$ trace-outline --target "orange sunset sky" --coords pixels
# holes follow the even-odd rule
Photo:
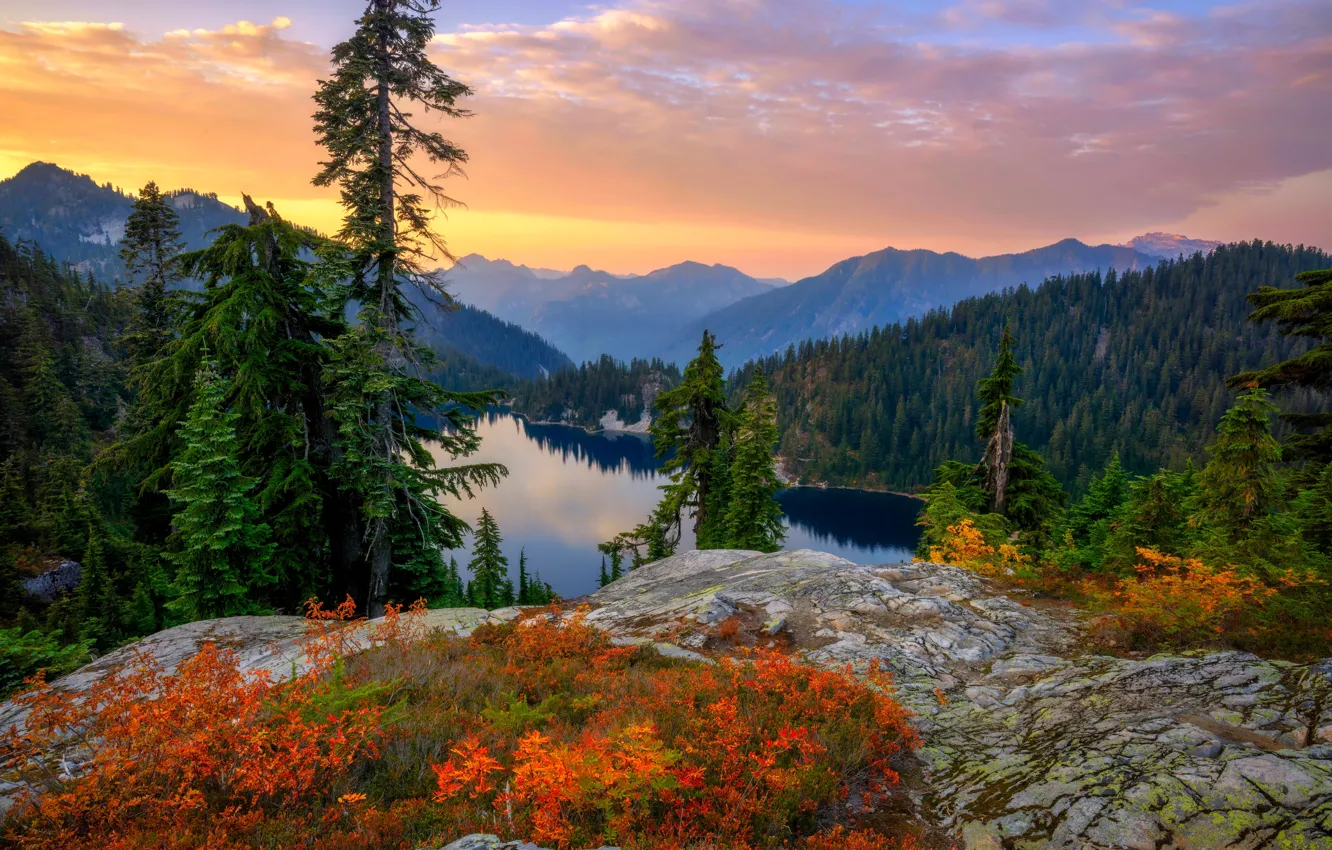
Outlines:
[[[1262,238],[1332,248],[1332,4],[1275,0],[1258,3],[980,0],[947,3],[814,0],[687,0],[599,5],[514,0],[443,4],[433,57],[474,89],[474,117],[443,128],[471,154],[467,178],[449,187],[467,206],[439,224],[453,250],[559,269],[583,263],[615,272],[642,272],[687,259],[731,264],[751,274],[798,278],[843,258],[888,246],[988,254],[1027,249],[1065,237],[1117,242],[1151,229],[1216,239]],[[319,157],[310,128],[311,94],[332,43],[350,32],[359,4],[350,0],[215,3],[4,0],[0,19],[0,178],[42,159],[131,190],[154,178],[164,188],[190,187],[236,201],[242,191],[273,202],[289,218],[335,232],[340,213],[333,193],[309,185]]]

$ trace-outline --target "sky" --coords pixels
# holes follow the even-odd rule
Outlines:
[[[755,276],[803,277],[844,258],[887,247],[951,250],[974,256],[1025,250],[1070,236],[1099,244],[1159,230],[1219,240],[1258,239],[1332,246],[1332,0],[1222,3],[1205,0],[612,0],[595,6],[561,0],[444,0],[431,58],[472,89],[471,116],[439,127],[470,154],[465,176],[450,183],[450,194],[467,204],[437,221],[452,250],[556,269],[583,263],[617,273],[642,272],[685,260],[733,265]],[[365,0],[4,0],[0,13],[0,179],[36,160],[52,162],[130,190],[148,182],[272,201],[284,216],[334,233],[341,215],[335,192],[310,185],[320,157],[311,128],[311,95],[333,44],[349,35]]]

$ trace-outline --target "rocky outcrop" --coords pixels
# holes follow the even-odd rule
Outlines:
[[[472,834],[444,846],[439,850],[548,850],[531,843],[517,841],[505,842],[495,835],[485,834]],[[607,846],[602,846],[596,850],[619,850],[619,848]]]
[[[113,671],[132,665],[141,657],[150,658],[166,672],[174,671],[180,663],[196,654],[205,643],[213,643],[234,653],[242,671],[264,671],[279,681],[306,670],[308,663],[299,646],[307,631],[310,622],[297,616],[240,616],[191,623],[168,629],[103,656],[52,684],[55,689],[76,694]],[[481,609],[438,609],[427,612],[425,625],[428,630],[445,630],[467,635],[482,622],[510,619],[517,615],[517,608],[490,612]],[[11,703],[0,704],[0,734],[23,723],[25,712]]]
[[[731,616],[746,618],[759,637],[787,640],[811,661],[829,665],[885,663],[894,671],[900,700],[918,714],[923,781],[911,791],[919,816],[959,836],[966,848],[1144,848],[1332,848],[1332,660],[1308,667],[1267,661],[1235,652],[1125,659],[1082,653],[1079,612],[992,585],[969,571],[933,564],[860,566],[823,553],[799,551],[764,555],[752,552],[691,552],[642,568],[594,594],[591,620],[627,639],[670,640],[687,649],[705,651],[717,641],[714,626]]]
[[[77,588],[81,575],[81,565],[76,561],[64,560],[37,576],[23,579],[22,586],[26,595],[43,604],[50,604],[63,594],[71,592]]]
[[[903,786],[916,817],[954,836],[968,850],[1028,850],[1032,848],[1190,850],[1332,847],[1332,659],[1312,666],[1272,662],[1234,651],[1124,659],[1085,652],[1081,611],[993,584],[963,569],[933,564],[857,565],[831,555],[805,550],[768,555],[739,551],[688,552],[636,570],[590,597],[589,621],[609,631],[617,643],[651,643],[664,654],[705,661],[732,650],[717,626],[736,617],[748,642],[782,645],[817,664],[863,668],[875,661],[893,670],[899,699],[914,711],[924,742]],[[135,645],[170,669],[210,639],[236,651],[244,667],[284,676],[303,667],[298,642],[306,626],[296,617],[220,619],[171,629]],[[482,622],[512,619],[519,612],[462,609],[430,611],[427,626],[466,635]],[[123,649],[58,682],[59,687],[79,689],[133,655]],[[488,836],[467,836],[444,850],[541,849]],[[0,706],[0,730],[23,719]]]

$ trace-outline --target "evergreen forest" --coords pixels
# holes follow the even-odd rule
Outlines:
[[[1124,470],[1141,474],[1205,460],[1204,447],[1236,396],[1225,384],[1229,376],[1290,357],[1306,347],[1304,339],[1282,336],[1274,325],[1249,322],[1248,294],[1264,286],[1290,287],[1298,273],[1332,266],[1332,258],[1317,249],[1254,242],[1229,245],[1136,272],[1072,275],[961,302],[950,309],[856,336],[807,342],[738,371],[729,382],[731,396],[739,395],[755,365],[763,366],[777,398],[781,453],[788,473],[800,481],[910,491],[929,485],[936,466],[974,451],[976,421],[973,394],[977,381],[987,374],[1006,322],[1012,332],[1014,357],[1023,370],[1015,388],[1026,404],[1013,412],[1015,424],[1032,449],[1046,457],[1055,479],[1075,493],[1084,493],[1092,478],[1117,452]],[[1308,388],[1290,388],[1281,403],[1298,411],[1319,403]]]

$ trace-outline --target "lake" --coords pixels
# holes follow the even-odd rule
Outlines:
[[[503,550],[516,577],[519,551],[526,550],[529,566],[566,599],[595,591],[601,557],[595,546],[643,521],[657,502],[662,478],[648,438],[631,434],[591,434],[579,428],[531,423],[518,416],[491,414],[477,423],[483,448],[465,462],[502,462],[510,474],[498,487],[483,490],[472,500],[446,500],[448,508],[474,525],[484,506],[495,517],[504,539]],[[835,488],[793,488],[780,493],[788,527],[785,549],[809,548],[832,553],[858,563],[891,563],[911,559],[919,534],[914,524],[921,502],[904,496]],[[693,535],[687,527],[679,550],[693,549]],[[464,568],[471,555],[466,548],[452,553]]]

